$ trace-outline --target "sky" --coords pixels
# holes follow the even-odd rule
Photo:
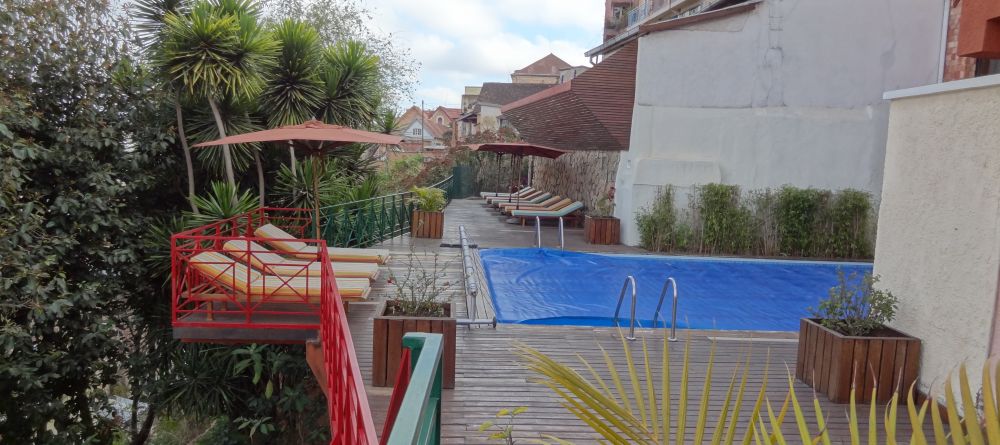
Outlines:
[[[406,107],[424,100],[426,109],[440,105],[458,108],[463,87],[467,85],[480,85],[484,82],[510,82],[510,73],[552,52],[572,65],[590,65],[583,53],[601,43],[604,0],[368,0],[362,3],[372,11],[375,29],[391,35],[398,45],[410,48],[412,58],[421,64],[413,97],[400,105]]]

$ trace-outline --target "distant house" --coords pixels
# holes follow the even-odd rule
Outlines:
[[[459,117],[460,121],[470,124],[475,128],[475,132],[461,134],[462,139],[484,131],[496,131],[508,125],[506,121],[501,114],[501,107],[546,89],[552,85],[541,83],[510,83],[488,82],[483,85],[476,101],[469,109]]]
[[[546,84],[550,85],[560,83],[560,71],[567,70],[575,68],[552,53],[520,69],[514,71],[511,75],[512,83],[519,84]]]
[[[432,110],[421,110],[418,106],[413,106],[405,111],[400,118],[397,133],[403,137],[403,147],[414,147],[418,150],[423,149],[431,150],[444,148],[452,145],[455,132],[455,127],[460,113],[459,109],[440,106]]]

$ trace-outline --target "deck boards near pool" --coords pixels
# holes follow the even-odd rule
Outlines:
[[[520,438],[536,437],[540,433],[552,434],[575,443],[597,443],[594,433],[564,409],[556,395],[546,387],[530,382],[534,375],[519,365],[512,350],[515,342],[521,342],[568,362],[578,353],[595,363],[600,359],[597,343],[621,356],[621,350],[615,329],[565,326],[501,325],[497,327],[458,328],[456,389],[443,391],[442,442],[450,444],[488,444],[487,435],[477,430],[478,425],[503,408],[527,406],[528,412],[519,417],[516,430]],[[699,394],[712,338],[717,338],[717,353],[710,410],[717,413],[734,367],[749,347],[753,347],[749,386],[755,393],[761,387],[766,359],[769,352],[771,375],[767,392],[775,398],[782,396],[787,385],[785,369],[794,367],[797,345],[795,333],[758,334],[756,340],[748,341],[753,334],[739,331],[691,331],[692,389]],[[496,214],[483,208],[480,200],[455,200],[446,210],[444,240],[413,240],[413,251],[409,237],[401,237],[382,244],[394,254],[388,268],[399,271],[406,268],[406,256],[412,254],[430,258],[436,252],[448,263],[447,276],[459,283],[461,278],[461,261],[458,249],[438,246],[440,242],[457,244],[457,227],[464,224],[474,243],[484,247],[528,247],[534,244],[534,228],[504,224]],[[349,317],[355,344],[365,379],[370,382],[372,319],[375,303],[351,304]],[[821,407],[825,413],[834,442],[847,437],[846,406],[831,403],[821,398]],[[643,253],[640,249],[623,246],[591,246],[583,242],[581,229],[567,229],[566,249],[626,253]],[[369,385],[367,389],[377,428],[380,432],[391,388],[374,388]],[[663,331],[639,330],[638,336],[646,339],[658,362]],[[393,291],[386,281],[388,274],[384,272],[372,292],[372,302],[382,300]],[[466,305],[459,286],[452,294],[459,315],[465,315]],[[544,227],[543,242],[550,247],[558,242],[555,227]],[[796,394],[800,401],[811,401],[812,390],[796,381]],[[672,345],[671,357],[674,364],[679,364],[684,341]],[[789,435],[795,432],[794,419],[788,418],[783,431]],[[901,438],[909,436],[906,423],[900,422]],[[812,408],[809,402],[806,417],[812,421]],[[687,338],[688,331],[680,331],[681,340]],[[480,315],[489,310],[480,303]]]

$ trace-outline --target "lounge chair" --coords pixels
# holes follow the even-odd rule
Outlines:
[[[530,203],[538,203],[543,201],[551,197],[553,195],[551,193],[538,191],[538,194],[531,195],[525,198],[515,199],[509,201],[506,199],[492,201],[492,206],[499,208],[503,205],[510,204],[515,204],[519,202],[523,204]]]
[[[535,189],[529,186],[522,189],[517,192],[513,193],[488,192],[480,192],[480,196],[483,198],[496,197],[507,197],[513,195],[515,196],[519,194],[526,194]]]
[[[500,203],[498,207],[502,213],[505,213],[511,209],[518,208],[532,208],[547,207],[553,205],[563,199],[561,196],[553,195],[544,200],[535,202],[533,201],[528,201],[512,202],[510,203],[506,202]]]
[[[582,202],[576,201],[556,211],[548,211],[544,210],[540,211],[526,210],[515,210],[511,211],[511,216],[522,219],[521,220],[522,225],[524,225],[526,219],[538,217],[542,219],[564,218],[569,217],[575,212],[583,208]]]
[[[535,189],[523,194],[514,194],[506,196],[493,197],[489,197],[485,198],[487,204],[495,206],[502,202],[511,202],[519,198],[523,201],[523,200],[532,199],[546,192],[536,189]]]
[[[572,199],[557,197],[555,201],[548,200],[542,203],[536,204],[521,204],[520,206],[512,205],[502,207],[501,212],[508,214],[514,210],[535,211],[557,211],[573,203]]]
[[[265,242],[283,253],[289,254],[300,258],[315,259],[318,251],[316,246],[300,241],[295,237],[274,225],[266,224],[255,230],[255,236],[262,238],[267,238]],[[360,262],[386,264],[390,256],[388,249],[362,248],[347,248],[327,247],[330,262]]]
[[[231,256],[242,262],[246,262],[245,259],[249,245],[250,266],[270,274],[285,276],[308,276],[317,277],[321,276],[321,264],[317,261],[309,261],[294,259],[289,259],[277,254],[263,246],[252,241],[232,240],[223,243],[223,249]],[[378,277],[379,271],[378,265],[374,263],[363,263],[337,262],[332,264],[332,268],[335,278],[362,278],[374,280]]]
[[[189,262],[190,266],[214,283],[222,285],[249,298],[253,302],[295,303],[300,302],[319,303],[322,293],[322,283],[318,277],[289,277],[265,274],[219,252],[207,251],[194,255]],[[365,300],[372,289],[367,279],[351,278],[334,278],[343,301]],[[218,299],[229,299],[226,295],[206,294],[204,300],[214,296]]]

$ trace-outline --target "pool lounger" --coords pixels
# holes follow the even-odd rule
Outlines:
[[[500,212],[508,214],[514,210],[533,211],[558,211],[574,202],[570,199],[557,196],[538,204],[528,204],[522,203],[519,207],[514,204],[502,207]]]
[[[322,292],[321,279],[314,277],[288,277],[265,274],[259,271],[218,252],[205,251],[194,255],[190,260],[189,264],[209,280],[244,295],[254,302],[266,301],[280,303],[294,303],[298,302],[319,303]],[[335,278],[337,288],[343,300],[363,300],[367,298],[371,290],[368,279],[350,278]],[[227,299],[226,295],[217,295]]]
[[[253,241],[231,240],[223,243],[223,249],[231,256],[244,263],[249,243],[250,265],[267,273],[284,276],[308,276],[317,277],[321,276],[321,266],[319,262],[285,258]],[[363,263],[337,262],[332,264],[332,268],[335,278],[361,278],[374,280],[378,277],[379,271],[378,265],[374,263]]]
[[[534,190],[533,187],[526,187],[513,194],[511,193],[489,192],[480,192],[480,196],[485,199],[485,198],[498,197],[503,197],[505,198],[512,195],[516,196],[519,194],[526,194]]]
[[[521,218],[522,225],[524,225],[526,219],[538,217],[542,219],[549,219],[563,217],[568,217],[573,213],[583,208],[583,205],[579,200],[561,209],[556,211],[541,211],[519,210],[514,210],[511,212],[511,216]]]
[[[535,189],[531,191],[522,195],[514,195],[495,197],[489,197],[485,198],[488,205],[496,206],[502,203],[512,202],[518,199],[518,197],[523,201],[533,199],[545,193],[544,191]]]
[[[270,238],[263,241],[280,251],[300,258],[315,259],[317,252],[317,246],[309,245],[281,229],[271,224],[265,224],[254,231],[255,235],[261,238]],[[347,248],[327,247],[330,262],[359,262],[385,264],[390,256],[388,249],[360,248]]]
[[[495,202],[494,206],[502,212],[503,206],[510,205],[516,205],[519,201],[521,205],[530,204],[537,204],[545,201],[552,197],[551,193],[546,192],[535,196],[535,197],[528,199],[523,198],[519,200],[515,199],[514,201],[509,202],[505,200],[501,201]]]

